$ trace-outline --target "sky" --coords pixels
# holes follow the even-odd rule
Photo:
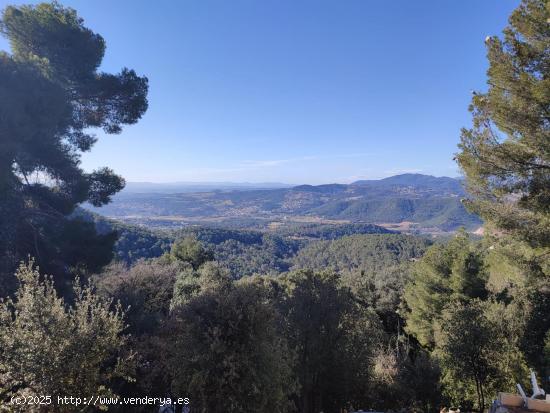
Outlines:
[[[105,135],[98,130],[99,139],[92,151],[83,155],[82,167],[89,171],[102,166],[109,166],[129,181],[156,182],[281,182],[294,184],[347,183],[360,179],[375,179],[402,173],[421,173],[439,176],[459,176],[454,159],[461,128],[472,124],[468,108],[472,90],[486,90],[486,63],[484,39],[488,35],[500,35],[512,10],[519,4],[519,0],[398,0],[390,1],[376,0],[155,0],[70,0],[60,2],[77,10],[87,26],[104,37],[108,46],[101,70],[116,73],[126,66],[149,78],[149,110],[136,125],[126,126],[120,135]],[[34,3],[0,0],[0,5]],[[10,50],[5,40],[0,38],[0,49]]]

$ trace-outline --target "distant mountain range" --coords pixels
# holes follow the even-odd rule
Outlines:
[[[247,186],[260,184],[242,184],[246,187],[217,187],[213,183],[210,189],[194,187],[197,191],[175,190],[184,187],[173,186],[174,192],[169,192],[170,186],[162,186],[163,190],[145,191],[143,184],[130,184],[128,188],[116,196],[111,204],[94,211],[107,216],[145,225],[174,227],[192,223],[204,223],[231,224],[238,227],[248,227],[266,225],[286,225],[290,222],[351,223],[373,223],[391,229],[432,233],[453,231],[463,226],[470,230],[479,227],[481,223],[478,217],[467,212],[460,201],[466,195],[460,179],[416,174],[404,174],[378,180],[364,180],[346,184],[302,185],[292,187],[258,188]]]

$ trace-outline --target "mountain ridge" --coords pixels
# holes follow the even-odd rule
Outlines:
[[[426,174],[414,173],[404,173],[378,179],[369,179],[352,181],[351,183],[340,183],[336,182],[320,184],[292,184],[281,182],[249,182],[245,181],[241,182],[225,181],[185,181],[163,182],[137,181],[128,181],[123,191],[135,193],[177,191],[172,193],[176,193],[180,188],[185,188],[185,192],[202,188],[210,190],[214,190],[218,189],[225,190],[258,189],[269,189],[319,187],[332,187],[353,185],[356,186],[379,185],[387,184],[406,185],[407,183],[418,186],[419,182],[432,183],[439,181],[459,183],[463,179],[445,176],[435,176]]]
[[[129,219],[149,225],[162,221],[169,226],[185,225],[190,223],[223,222],[232,225],[239,221],[244,226],[254,221],[254,225],[285,225],[289,222],[314,222],[365,223],[394,225],[406,222],[420,232],[441,231],[453,231],[462,226],[471,229],[479,227],[481,220],[467,211],[459,200],[466,195],[461,179],[417,174],[402,174],[378,180],[360,181],[349,184],[299,185],[288,188],[248,188],[244,190],[237,189],[224,191],[213,190],[201,192],[169,193],[121,193],[115,196],[112,203],[95,211],[104,215],[120,219]]]

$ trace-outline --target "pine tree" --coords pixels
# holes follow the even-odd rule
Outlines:
[[[529,243],[533,247],[546,249],[550,245],[550,3],[543,0],[523,0],[521,4],[512,14],[502,39],[495,36],[486,38],[489,64],[488,75],[488,91],[484,93],[474,93],[470,110],[473,115],[473,128],[463,129],[457,159],[466,176],[469,191],[474,197],[468,203],[471,208],[497,229]]]
[[[404,299],[407,309],[405,316],[407,324],[406,329],[417,338],[420,344],[428,348],[433,348],[435,343],[434,329],[446,305],[451,301],[466,301],[476,298],[484,298],[488,295],[485,286],[487,275],[483,262],[484,254],[477,244],[473,244],[466,233],[461,232],[446,245],[437,244],[431,247],[417,264],[414,269],[414,277],[405,289]]]
[[[524,302],[526,327],[521,348],[531,367],[539,370],[539,377],[549,377],[550,366],[543,356],[544,337],[550,329],[550,320],[547,316],[550,300],[550,77],[550,3],[544,0],[522,0],[521,4],[511,15],[501,38],[495,36],[486,38],[489,64],[488,75],[488,90],[484,93],[474,93],[470,109],[473,115],[473,127],[463,130],[457,160],[465,174],[468,189],[473,198],[466,203],[485,220],[487,230],[486,242],[491,245],[489,256],[490,288],[502,296]]]
[[[111,235],[98,236],[92,222],[69,218],[77,205],[86,201],[98,207],[109,202],[112,195],[124,187],[124,180],[107,167],[87,173],[80,168],[80,154],[90,150],[96,141],[90,129],[101,128],[107,133],[120,133],[122,125],[135,123],[146,112],[148,83],[146,78],[137,76],[133,70],[124,69],[118,74],[98,72],[105,50],[105,39],[84,26],[83,21],[74,10],[54,2],[28,6],[10,6],[4,9],[0,19],[0,33],[6,37],[11,47],[11,53],[0,52],[0,180],[0,265],[1,287],[6,288],[18,262],[29,254],[35,257],[43,269],[59,276],[65,276],[68,269],[85,269],[96,271],[110,260],[115,237]]]

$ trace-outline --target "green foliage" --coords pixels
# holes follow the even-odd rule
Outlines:
[[[175,281],[177,274],[187,268],[176,262],[168,263],[158,260],[141,260],[128,269],[122,263],[114,263],[109,266],[99,275],[95,277],[98,293],[107,298],[113,299],[125,309],[125,314],[129,332],[138,335],[155,332],[169,313],[169,308]]]
[[[122,261],[128,265],[134,263],[140,259],[155,258],[169,251],[170,247],[170,239],[166,236],[162,234],[154,234],[149,231],[139,227],[133,227],[117,224],[112,227],[117,235],[117,240],[114,246],[114,250],[116,254],[115,258]]]
[[[255,274],[277,274],[288,270],[290,266],[290,260],[300,247],[302,243],[293,239],[285,238],[272,234],[266,234],[259,231],[239,230],[231,230],[219,228],[198,227],[200,228],[187,229],[177,232],[176,237],[192,237],[200,241],[207,250],[211,251],[215,260],[222,266],[228,270],[234,279]]]
[[[369,398],[368,391],[371,381],[371,358],[382,340],[383,332],[377,316],[373,311],[358,304],[352,298],[348,288],[341,286],[339,276],[332,272],[315,272],[302,270],[285,275],[281,281],[286,290],[283,300],[279,303],[287,328],[286,332],[290,348],[296,353],[297,363],[295,371],[301,387],[296,400],[299,412],[310,413],[321,411],[336,412],[342,408],[363,405],[373,401]]]
[[[544,386],[548,387],[550,383],[550,364],[545,357],[545,339],[550,332],[550,284],[548,280],[542,280],[533,285],[529,285],[518,293],[514,300],[517,306],[521,308],[521,319],[524,323],[523,333],[521,341],[521,349],[530,366],[538,372]]]
[[[191,236],[183,238],[174,242],[171,248],[170,257],[176,260],[190,264],[194,270],[198,269],[204,263],[213,259],[213,255],[209,250],[205,249],[200,241],[196,237]]]
[[[386,283],[381,288],[380,299],[385,300],[385,293],[398,297],[401,293],[398,287],[394,295],[392,288],[394,278],[402,279],[401,274],[407,273],[406,267],[401,270],[400,266],[420,257],[430,242],[418,237],[395,234],[375,236],[361,236],[339,239],[341,234],[353,233],[372,230],[371,226],[362,224],[352,225],[315,225],[289,227],[283,231],[284,236],[247,230],[231,230],[220,228],[197,227],[178,231],[173,236],[177,239],[191,238],[200,241],[204,249],[212,253],[219,265],[229,270],[232,277],[236,279],[255,274],[278,274],[292,268],[334,268],[344,273],[358,272],[357,280],[364,279],[378,274],[376,283]],[[159,256],[169,248],[171,235],[103,219],[96,215],[92,215],[98,231],[104,233],[114,230],[120,235],[115,247],[116,256],[131,264],[140,258],[151,258]],[[316,243],[316,238],[338,239],[336,243]]]
[[[531,330],[527,325],[531,311],[529,301],[519,296],[512,300],[506,293],[506,289],[491,293],[487,288],[490,270],[487,265],[491,253],[487,254],[486,244],[471,242],[465,233],[460,233],[446,245],[433,245],[415,265],[414,276],[405,291],[406,321],[406,330],[428,349],[441,367],[441,382],[443,393],[451,403],[470,410],[475,405],[481,411],[486,407],[487,401],[499,391],[514,391],[515,383],[522,382],[527,375],[525,341],[530,331],[541,331],[536,327]],[[538,316],[530,319],[546,322]]]
[[[211,278],[206,280],[200,279],[201,292],[174,307],[171,328],[173,332],[169,356],[172,378],[172,391],[176,394],[187,394],[192,401],[192,409],[198,411],[251,412],[271,411],[276,412],[287,412],[289,407],[289,396],[294,389],[291,373],[292,353],[288,350],[285,340],[277,332],[277,314],[272,305],[262,300],[263,293],[256,286],[248,284],[238,285],[214,282]]]
[[[404,261],[416,259],[423,254],[430,242],[425,239],[408,235],[394,234],[370,234],[368,235],[356,235],[342,237],[333,241],[321,241],[312,243],[301,249],[293,260],[294,269],[306,268],[319,269],[329,269],[342,272],[355,270],[373,272],[398,264]]]
[[[392,232],[380,226],[372,224],[357,223],[343,224],[327,224],[308,223],[304,224],[295,224],[285,225],[276,230],[277,235],[288,237],[301,238],[309,238],[327,240],[334,240],[348,235],[365,234],[379,234],[390,233]]]
[[[421,223],[423,227],[436,227],[448,231],[464,226],[471,228],[479,225],[479,221],[476,216],[467,212],[460,203],[456,197],[432,197],[428,198],[406,197],[401,196],[395,197],[386,197],[378,199],[367,198],[359,200],[340,200],[322,205],[311,212],[329,218],[359,220],[370,222],[400,222],[407,221]]]
[[[407,331],[415,336],[422,345],[432,349],[435,343],[434,328],[448,302],[465,301],[474,298],[483,298],[487,296],[485,284],[487,279],[487,273],[483,263],[484,255],[483,250],[470,242],[467,234],[461,232],[446,245],[433,245],[415,267],[414,277],[405,290],[404,299],[408,310],[405,315],[407,322]]]
[[[517,345],[517,332],[505,324],[509,319],[506,310],[502,305],[485,303],[475,299],[465,303],[449,302],[443,311],[436,337],[435,354],[441,364],[444,389],[452,402],[470,409],[475,404],[480,412],[484,412],[488,402],[497,391],[513,391],[515,384],[528,374]]]
[[[240,243],[248,245],[261,243],[262,239],[262,234],[260,231],[240,230],[211,227],[195,227],[193,228],[181,230],[175,233],[176,238],[196,237],[200,241],[206,245],[218,245],[230,240],[234,240]]]
[[[294,268],[329,269],[339,272],[342,276],[342,282],[351,289],[356,300],[364,305],[375,309],[382,318],[386,329],[394,333],[399,322],[396,311],[399,306],[405,285],[410,278],[411,266],[425,251],[430,244],[428,240],[408,235],[394,234],[370,234],[343,237],[332,241],[322,241],[311,243],[300,250],[293,260]]]
[[[214,247],[216,259],[225,267],[229,270],[234,278],[238,278],[255,274],[270,274],[274,275],[288,270],[290,266],[290,259],[296,251],[296,242],[281,239],[276,237],[265,235],[259,243],[247,245],[234,240],[229,240]]]
[[[471,302],[466,305],[462,304],[449,303],[449,308],[442,313],[441,330],[437,335],[436,350],[442,365],[444,378],[450,388],[451,397],[456,398],[461,396],[467,399],[467,390],[474,386],[477,397],[477,407],[481,413],[485,408],[485,403],[487,382],[496,375],[496,354],[500,345],[493,332],[494,328],[484,316],[481,308],[475,302]],[[452,401],[463,402],[460,399]]]
[[[55,402],[57,396],[67,396],[112,395],[111,385],[115,379],[128,378],[133,366],[130,354],[125,354],[124,349],[127,339],[123,334],[124,325],[120,305],[111,310],[108,302],[102,300],[88,287],[81,289],[75,282],[74,291],[76,298],[74,304],[70,306],[57,296],[50,277],[41,277],[32,260],[29,264],[21,264],[16,274],[20,284],[14,299],[3,300],[0,305],[0,411],[4,411],[1,405],[7,405],[10,397],[15,395],[38,396],[50,395]],[[72,411],[74,406],[64,406],[55,411]]]
[[[9,283],[17,262],[28,254],[34,255],[44,270],[62,277],[68,267],[93,271],[110,260],[114,237],[98,239],[92,227],[77,220],[67,222],[67,218],[77,205],[86,201],[98,206],[108,203],[112,195],[123,187],[124,180],[105,167],[87,174],[80,167],[80,153],[90,150],[97,138],[89,133],[92,128],[101,128],[107,133],[119,133],[122,125],[135,123],[146,110],[147,80],[126,69],[115,75],[97,71],[103,58],[105,43],[102,38],[85,27],[75,11],[54,2],[28,6],[10,6],[4,9],[0,21],[0,30],[10,43],[12,54],[0,53],[0,112],[2,116],[2,138],[0,142],[0,194],[3,200],[0,209],[0,245],[2,285]],[[75,250],[64,249],[76,239],[80,242],[74,246],[85,249],[84,245],[92,245],[93,253],[74,254]]]
[[[172,309],[185,304],[194,297],[210,290],[220,290],[226,288],[230,288],[231,284],[231,278],[228,271],[224,268],[220,268],[217,264],[208,261],[197,270],[190,268],[185,269],[178,274],[174,287],[171,305]]]
[[[469,190],[473,197],[469,205],[488,222],[535,247],[548,247],[550,242],[550,75],[549,51],[550,47],[550,10],[545,0],[523,0],[520,5],[512,14],[502,40],[495,36],[487,39],[489,69],[487,73],[489,89],[486,93],[475,93],[470,108],[473,115],[473,128],[463,130],[457,159],[466,176]]]
[[[522,352],[532,367],[538,370],[544,384],[550,370],[544,358],[544,337],[550,329],[548,289],[550,242],[550,62],[549,58],[550,42],[550,8],[545,0],[523,0],[511,16],[501,38],[495,36],[487,38],[488,76],[488,90],[484,93],[475,93],[470,108],[473,118],[473,126],[462,131],[458,161],[466,176],[468,189],[473,198],[466,202],[470,209],[480,215],[486,222],[486,241],[491,249],[487,262],[490,275],[489,287],[495,294],[524,308],[517,317],[525,324],[521,345]]]
[[[390,234],[349,237],[329,242],[339,245],[330,255],[337,268],[350,268],[342,277],[332,273],[300,271],[277,277],[244,277],[235,283],[223,262],[206,262],[195,269],[187,262],[164,256],[156,260],[140,262],[128,269],[118,263],[98,277],[99,292],[120,301],[128,310],[129,331],[133,333],[131,345],[137,352],[137,382],[120,390],[126,395],[179,393],[194,394],[201,404],[220,403],[228,385],[237,390],[234,403],[250,403],[247,396],[239,393],[245,389],[252,374],[259,375],[265,382],[281,373],[291,385],[279,400],[280,411],[290,411],[288,401],[308,409],[322,408],[329,412],[352,407],[396,408],[404,405],[430,409],[437,405],[437,393],[426,392],[422,386],[438,388],[438,368],[412,345],[405,346],[402,336],[394,337],[399,330],[395,312],[399,294],[395,292],[408,276],[402,273],[424,250],[430,242],[410,236]],[[285,373],[273,372],[272,360],[264,355],[258,356],[265,367],[251,373],[252,365],[240,355],[249,341],[256,343],[264,328],[254,327],[245,331],[237,328],[241,320],[254,317],[257,305],[272,312],[270,340],[277,348],[270,347]],[[255,237],[256,233],[222,232],[207,230],[206,235],[222,244],[238,240],[223,238],[242,236],[241,240],[262,245],[268,255],[283,250],[286,244],[281,237]],[[375,371],[379,355],[396,345],[399,349],[395,356],[395,362],[389,382]],[[227,301],[245,292],[254,300],[238,311]],[[372,275],[378,281],[372,301],[365,300],[369,288],[361,280]],[[218,336],[205,336],[205,327],[223,325]],[[389,324],[384,318],[385,309],[395,317]],[[201,238],[201,232],[197,232],[193,245]],[[189,384],[189,375],[197,379]],[[385,291],[392,293],[390,298],[384,296]]]
[[[100,234],[111,232],[116,232],[117,238],[114,246],[115,258],[129,265],[134,263],[141,259],[155,258],[159,257],[170,250],[171,238],[165,234],[153,232],[141,227],[133,226],[120,223],[121,222],[112,221],[106,224],[96,220],[95,222],[97,230]]]
[[[126,331],[130,334],[129,339],[129,346],[135,351],[136,381],[131,383],[125,383],[118,391],[126,396],[141,397],[145,395],[165,396],[170,386],[170,382],[167,372],[167,365],[168,339],[164,331],[170,311],[170,305],[176,276],[190,267],[177,261],[171,262],[163,259],[137,261],[130,269],[121,263],[114,263],[107,267],[101,274],[96,276],[97,289],[99,294],[114,300],[125,310],[125,320],[128,324]],[[135,407],[135,411],[147,411],[147,406]]]

